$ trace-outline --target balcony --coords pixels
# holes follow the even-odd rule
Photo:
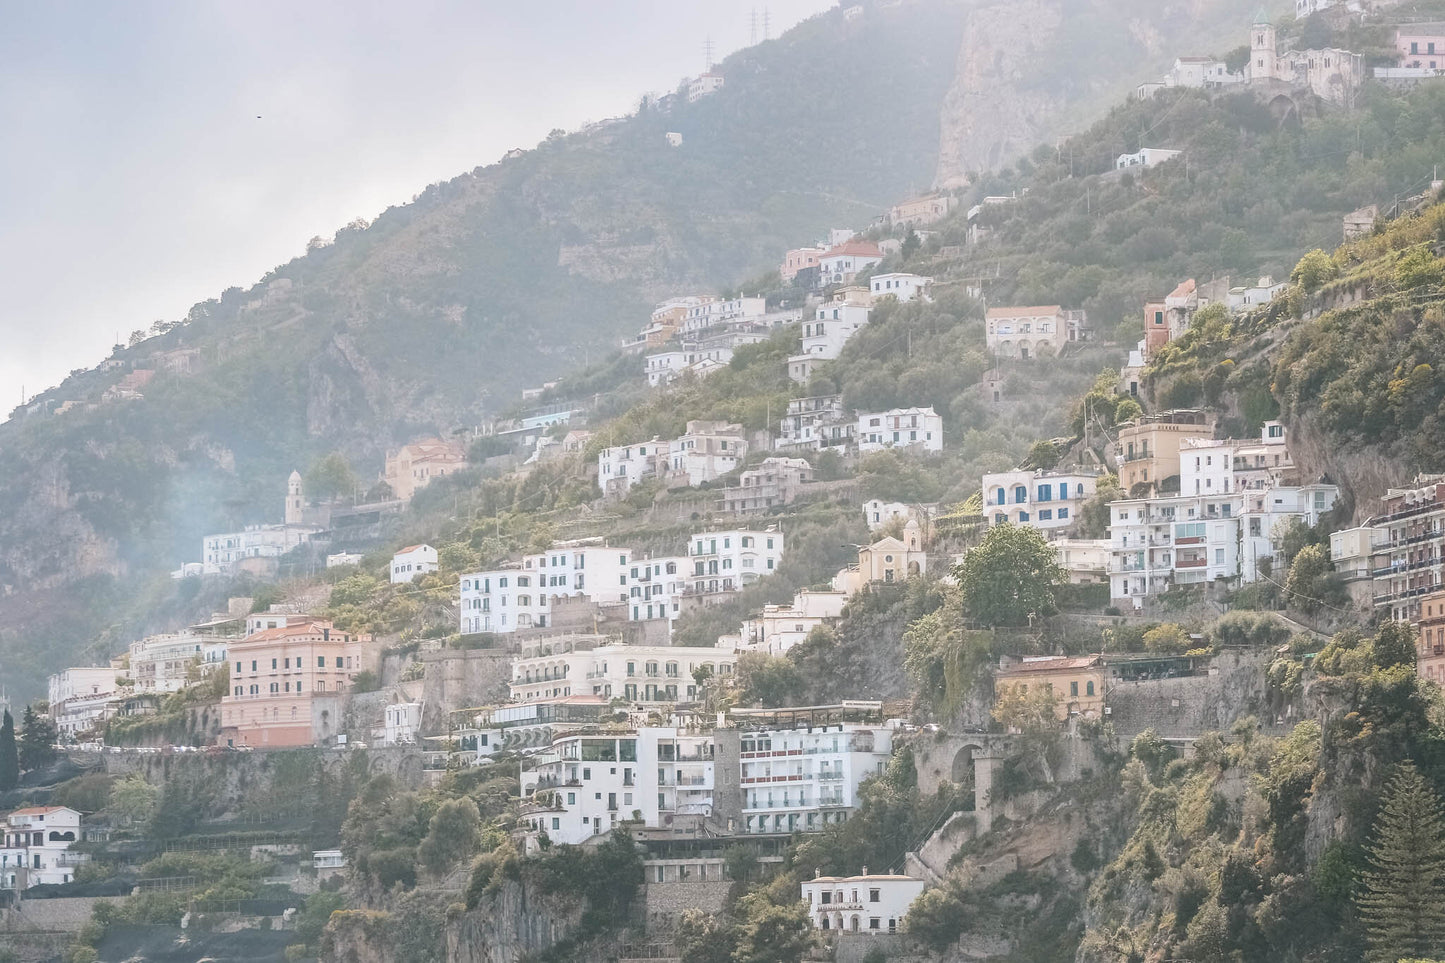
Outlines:
[[[1200,558],[1196,559],[1177,559],[1174,567],[1184,569],[1190,569],[1203,568],[1207,567],[1208,562],[1207,558]]]

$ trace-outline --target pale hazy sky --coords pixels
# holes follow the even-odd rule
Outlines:
[[[307,239],[408,200],[429,184],[496,160],[511,147],[532,147],[550,131],[629,112],[643,92],[669,90],[684,76],[702,71],[704,40],[711,35],[719,57],[749,43],[751,10],[771,13],[772,35],[835,4],[833,0],[541,0],[529,3],[492,0],[304,0],[9,2],[0,34],[0,420],[21,400],[59,382],[71,369],[96,365],[119,338],[158,319],[179,320],[191,305],[233,285],[247,287],[273,267],[303,252]]]

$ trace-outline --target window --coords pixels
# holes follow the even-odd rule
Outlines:
[[[1076,698],[1079,696],[1079,683],[1076,681],[1070,681],[1070,696]]]
[[[876,903],[881,902],[880,889],[876,888],[871,888],[869,891],[869,902]],[[873,928],[877,928],[877,921],[876,918],[873,922]]]
[[[1095,685],[1094,681],[1086,681],[1086,695],[1091,696],[1095,695]]]
[[[1060,520],[1069,518],[1069,508],[1059,508],[1055,516]]]
[[[325,668],[325,656],[317,656],[317,667],[323,669]]]

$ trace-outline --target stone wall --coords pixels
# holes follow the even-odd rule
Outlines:
[[[1191,738],[1207,730],[1227,731],[1235,720],[1246,715],[1256,715],[1265,729],[1275,728],[1277,707],[1272,705],[1266,685],[1265,670],[1273,655],[1271,650],[1249,651],[1229,650],[1212,659],[1206,674],[1177,678],[1133,682],[1111,681],[1106,690],[1107,717],[1121,740],[1127,742],[1146,728],[1152,728],[1163,738]],[[1278,713],[1289,723],[1287,709]]]
[[[23,899],[13,908],[0,910],[0,932],[9,933],[33,932],[52,933],[57,932],[72,933],[77,932],[90,920],[93,906],[103,898],[97,897],[70,897],[45,899]]]
[[[648,934],[667,938],[676,932],[676,923],[685,910],[696,907],[710,913],[721,913],[732,883],[726,880],[702,880],[691,879],[659,883],[649,883],[643,888]]]
[[[418,658],[425,666],[422,694],[424,704],[423,729],[428,732],[446,732],[446,713],[453,709],[491,704],[508,701],[510,695],[507,685],[511,677],[512,654],[506,651],[490,649],[468,650],[444,649],[436,651],[419,653]]]
[[[844,934],[831,935],[830,940],[834,963],[862,963],[871,951],[877,949],[883,951],[889,963],[927,963],[929,956],[910,950],[916,950],[903,935],[883,934]]]

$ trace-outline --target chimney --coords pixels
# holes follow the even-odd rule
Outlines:
[[[868,876],[868,868],[866,864],[862,866],[862,871],[861,875],[865,877]]]

